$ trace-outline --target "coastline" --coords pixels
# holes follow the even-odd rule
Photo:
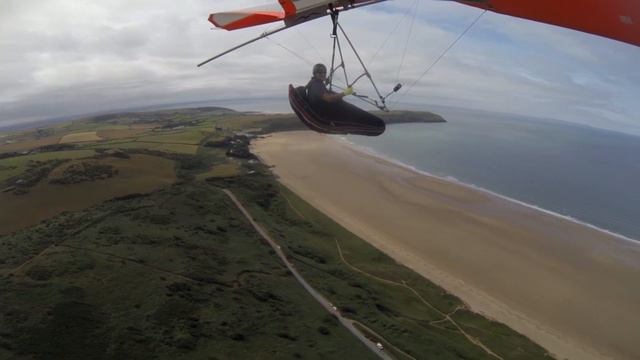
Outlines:
[[[579,359],[636,358],[640,353],[633,336],[640,331],[640,317],[637,310],[640,293],[640,247],[637,242],[615,236],[547,211],[471,186],[432,176],[363,151],[345,141],[309,132],[275,133],[254,142],[252,150],[266,164],[275,166],[274,172],[283,184],[346,228],[397,260],[459,297],[475,311],[502,322],[534,340],[559,358]]]
[[[575,223],[579,225],[588,227],[594,230],[599,231],[611,236],[636,244],[640,247],[640,239],[635,239],[608,229],[602,228],[571,216],[558,213],[544,208],[537,205],[524,202],[498,193],[474,184],[466,183],[452,176],[440,176],[404,163],[400,160],[383,155],[370,148],[351,142],[346,137],[336,137],[335,139],[345,142],[349,146],[360,152],[373,157],[382,159],[397,166],[419,174],[455,184],[473,190],[483,192],[491,196],[495,196],[507,201],[566,220]]]

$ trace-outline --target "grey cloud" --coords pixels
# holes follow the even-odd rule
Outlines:
[[[246,97],[281,98],[286,104],[286,86],[290,83],[301,84],[309,79],[310,63],[327,62],[330,55],[329,20],[321,19],[273,36],[202,68],[194,65],[212,55],[258,34],[271,26],[232,32],[211,31],[206,19],[209,12],[261,4],[265,1],[160,0],[153,3],[116,0],[95,3],[66,0],[51,0],[46,2],[5,0],[0,7],[0,122],[27,120],[155,104]],[[480,21],[403,100],[417,103],[462,106],[548,117],[619,129],[640,128],[634,114],[638,113],[637,95],[640,91],[640,75],[633,60],[640,57],[640,49],[585,35],[488,13]],[[368,64],[396,23],[400,25],[370,67],[383,91],[392,87],[398,79],[408,87],[440,54],[478,14],[477,9],[446,2],[419,2],[408,50],[404,53],[409,18],[401,19],[412,1],[397,1],[365,10],[343,13],[342,21]],[[348,64],[353,72],[360,71],[352,55]],[[303,60],[285,50],[282,45],[300,56]],[[362,81],[357,88],[370,89]]]

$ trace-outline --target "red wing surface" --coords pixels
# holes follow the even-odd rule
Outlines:
[[[602,36],[635,45],[640,47],[640,0],[486,0],[464,1],[457,0],[461,3],[499,13],[564,27]]]

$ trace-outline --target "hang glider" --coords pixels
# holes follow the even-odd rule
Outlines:
[[[381,110],[388,111],[385,100],[401,88],[403,84],[397,84],[389,94],[382,96],[372,77],[343,28],[338,24],[338,14],[341,12],[379,3],[387,0],[278,0],[278,4],[235,11],[212,13],[208,20],[218,28],[229,30],[235,30],[282,21],[282,26],[274,30],[266,31],[259,36],[215,56],[199,64],[200,66],[254,42],[294,26],[325,16],[331,16],[333,24],[333,52],[330,72],[326,83],[329,87],[328,91],[332,91],[334,73],[339,69],[343,70],[346,87],[350,89],[360,78],[368,78],[376,93],[377,98],[370,98],[365,95],[353,93],[353,95]],[[449,1],[503,14],[585,32],[640,46],[640,0],[440,0]],[[329,116],[313,106],[307,97],[305,87],[294,88],[290,84],[289,99],[292,107],[300,119],[311,129],[320,132],[338,134],[352,134],[376,136],[384,132],[384,122],[375,116],[345,102],[340,102]],[[363,70],[361,74],[350,82],[347,72],[338,35],[342,35],[355,54]],[[461,36],[483,15],[480,14]],[[336,48],[341,59],[336,63]]]

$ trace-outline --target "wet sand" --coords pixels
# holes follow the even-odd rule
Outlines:
[[[359,151],[340,139],[306,131],[278,133],[253,141],[252,150],[263,162],[274,166],[273,171],[284,185],[348,229],[392,257],[459,297],[475,311],[508,325],[544,347],[560,359],[640,359],[640,244],[459,184],[428,176]]]

